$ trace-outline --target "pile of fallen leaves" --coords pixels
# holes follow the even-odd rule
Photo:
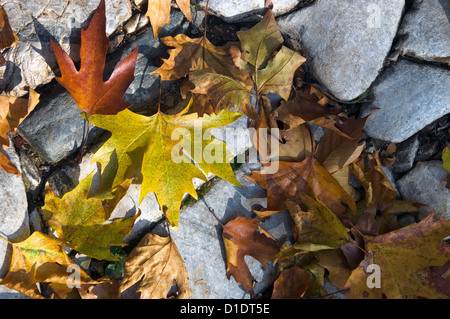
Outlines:
[[[226,275],[232,277],[254,296],[254,279],[244,260],[245,255],[254,257],[263,267],[270,261],[277,267],[277,278],[273,286],[272,298],[294,298],[327,296],[324,286],[325,278],[348,298],[450,298],[449,266],[450,248],[445,239],[450,233],[450,223],[430,216],[420,222],[404,227],[399,226],[398,214],[414,214],[422,204],[400,200],[382,168],[379,151],[364,154],[365,146],[363,129],[367,118],[351,118],[341,111],[340,106],[314,87],[304,83],[294,88],[293,81],[305,59],[301,54],[286,47],[271,10],[252,29],[238,32],[239,41],[216,47],[205,36],[193,39],[183,34],[160,39],[169,47],[169,56],[156,72],[162,81],[184,79],[182,94],[190,102],[180,114],[168,115],[159,111],[150,117],[128,111],[130,104],[123,100],[123,95],[133,80],[138,47],[120,63],[107,81],[103,81],[103,70],[109,41],[105,33],[105,4],[102,0],[87,29],[81,32],[80,69],[56,43],[51,42],[62,74],[57,81],[67,89],[82,111],[87,122],[111,132],[111,136],[95,154],[92,161],[101,164],[100,181],[93,183],[93,172],[60,199],[48,186],[42,215],[52,231],[50,236],[35,231],[26,241],[11,244],[13,252],[9,269],[1,284],[34,298],[124,298],[189,298],[192,294],[185,265],[170,235],[170,226],[177,226],[182,199],[185,193],[198,198],[191,180],[195,177],[206,180],[206,174],[211,173],[239,186],[229,162],[232,158],[223,142],[213,138],[207,141],[195,139],[183,144],[170,138],[178,129],[193,137],[196,133],[196,121],[201,120],[202,135],[209,129],[229,124],[245,114],[251,119],[250,126],[256,129],[253,139],[264,168],[252,172],[247,178],[267,191],[267,208],[257,211],[254,219],[239,217],[222,225],[227,264]],[[167,220],[168,238],[148,233],[127,253],[124,238],[130,233],[139,211],[134,216],[110,220],[111,214],[128,189],[133,178],[141,178],[140,203],[149,192],[154,192]],[[0,144],[9,147],[7,132],[12,132],[39,101],[38,95],[30,89],[29,99],[0,98]],[[295,243],[281,243],[259,225],[263,220],[286,210],[290,213]],[[171,1],[149,1],[149,8],[160,8],[147,12],[156,37],[168,19]],[[106,268],[119,270],[100,277],[92,275],[89,263],[75,267],[73,252],[88,256],[90,260],[105,261]],[[17,41],[2,10],[4,26],[2,30],[2,49],[12,45]],[[0,166],[9,173],[19,174],[17,169],[0,151]],[[190,20],[189,0],[176,2]],[[276,94],[283,100],[277,105],[271,105],[268,93]],[[319,127],[325,132],[318,142],[314,136],[313,129]],[[206,158],[197,158],[190,150],[199,150]],[[269,166],[277,163],[277,172],[270,171]],[[69,258],[63,247],[73,248]],[[260,131],[269,131],[269,138]],[[172,160],[176,149],[177,161]]]

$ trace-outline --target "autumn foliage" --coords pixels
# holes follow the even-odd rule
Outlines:
[[[169,139],[175,130],[183,129],[193,135],[196,121],[201,120],[203,131],[232,123],[244,114],[250,118],[250,127],[266,129],[275,136],[279,151],[278,158],[272,153],[270,142],[259,143],[263,136],[257,132],[252,138],[260,154],[262,168],[251,172],[246,178],[267,191],[267,207],[257,211],[252,219],[239,217],[221,225],[226,256],[226,277],[234,279],[254,297],[254,279],[243,257],[252,255],[264,268],[269,261],[278,267],[272,293],[273,299],[295,299],[309,297],[331,297],[323,287],[326,279],[348,298],[450,298],[449,265],[450,247],[444,239],[450,234],[450,221],[436,220],[432,214],[418,223],[401,228],[398,219],[399,214],[414,214],[422,204],[400,200],[384,172],[379,150],[367,153],[363,128],[368,118],[352,118],[342,111],[340,105],[311,84],[293,85],[294,78],[302,78],[300,69],[306,59],[302,54],[283,45],[284,41],[271,10],[267,9],[264,17],[249,30],[238,32],[239,41],[220,46],[213,45],[205,36],[193,39],[182,34],[160,40],[169,47],[168,56],[154,73],[163,81],[183,78],[182,95],[190,100],[185,110],[170,116],[160,111],[150,117],[129,111],[130,104],[122,99],[132,80],[139,47],[119,64],[108,80],[103,81],[103,71],[109,42],[105,33],[105,1],[102,0],[87,29],[81,31],[80,70],[58,44],[51,42],[62,75],[56,80],[67,89],[89,122],[110,132],[111,136],[95,154],[92,161],[100,164],[100,186],[93,191],[91,174],[80,182],[76,188],[60,198],[47,187],[43,216],[56,237],[35,232],[23,242],[11,243],[13,254],[9,271],[0,283],[34,298],[122,298],[124,293],[135,298],[190,298],[192,294],[184,262],[170,234],[170,226],[177,226],[183,197],[186,193],[198,197],[192,181],[194,177],[205,180],[207,174],[211,173],[240,187],[229,162],[232,158],[223,142],[213,138],[198,145],[183,145],[184,149],[204,149],[213,146],[224,151],[219,162],[199,161],[179,149],[180,163],[173,162],[172,152],[178,141]],[[112,248],[125,248],[124,239],[130,232],[140,212],[130,217],[108,221],[114,208],[127,191],[133,178],[141,177],[140,202],[153,191],[167,220],[168,238],[149,233],[125,256],[113,253]],[[69,247],[84,255],[111,263],[120,262],[124,271],[120,281],[112,277],[92,278],[80,269],[81,288],[68,287],[66,267],[74,263],[62,247]],[[38,96],[30,89],[29,99],[0,98],[0,143],[5,149],[9,144],[7,132],[13,132],[38,102]],[[294,243],[282,243],[261,227],[261,222],[283,211],[290,213]],[[149,0],[149,18],[156,38],[169,19],[171,0]],[[1,8],[0,17],[2,49],[12,45],[17,41]],[[381,267],[382,288],[369,288],[367,283],[371,263]],[[14,165],[0,151],[0,167],[10,173],[19,174]],[[176,0],[186,18],[191,19],[189,1]],[[282,99],[278,105],[271,105],[268,94],[276,94]],[[277,172],[266,172],[269,161],[277,161]],[[319,127],[324,135],[318,140],[312,132]],[[46,296],[36,288],[36,284],[46,285]]]

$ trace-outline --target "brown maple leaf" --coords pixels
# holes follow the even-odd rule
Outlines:
[[[308,273],[303,269],[295,265],[291,267],[283,269],[278,277],[274,283],[273,293],[271,299],[297,299],[302,297],[306,291],[310,284],[310,277]]]
[[[337,129],[327,129],[324,134],[314,154],[315,158],[332,174],[349,165],[359,158],[364,149],[366,144],[363,140],[364,136],[363,129],[368,117],[358,119],[350,118],[345,118],[338,122],[333,127]]]
[[[247,255],[254,257],[262,266],[265,270],[266,262],[272,262],[279,250],[277,241],[258,225],[258,219],[248,219],[240,216],[223,225],[223,237],[226,253],[227,265],[226,274],[228,279],[232,276],[238,282],[249,292],[253,295],[253,283],[254,279],[243,257]]]
[[[81,46],[80,50],[81,64],[79,72],[75,67],[74,63],[69,56],[58,44],[53,41],[51,43],[54,52],[61,72],[61,77],[57,77],[56,80],[67,89],[74,100],[82,111],[86,112],[88,118],[93,114],[113,115],[131,106],[131,103],[125,102],[123,99],[124,94],[134,79],[134,70],[137,58],[139,46],[119,64],[106,82],[103,80],[103,76],[107,50],[110,42],[106,36],[105,0],[102,0],[99,5],[94,14],[87,29],[81,31]]]
[[[161,237],[148,232],[143,238],[127,259],[125,265],[125,274],[120,287],[120,291],[123,292],[129,289],[128,293],[134,290],[139,293],[142,299],[157,298],[166,298],[175,279],[178,289],[177,297],[181,299],[189,298],[192,294],[189,284],[188,276],[184,262],[173,240],[169,237]]]
[[[267,190],[268,204],[267,210],[280,211],[287,209],[286,200],[290,200],[300,205],[302,204],[299,193],[303,192],[315,198],[319,199],[340,218],[348,209],[340,200],[344,200],[352,212],[356,212],[356,205],[353,199],[329,173],[326,169],[321,166],[317,160],[310,156],[301,162],[278,162],[278,172],[271,174],[266,174],[264,168],[259,171],[252,171],[252,175],[246,177],[252,182]]]
[[[170,81],[182,78],[188,75],[189,71],[197,70],[210,69],[224,75],[231,75],[233,70],[237,70],[231,56],[230,49],[237,44],[229,43],[223,46],[215,46],[204,36],[200,38],[191,38],[183,34],[179,34],[174,37],[165,37],[160,40],[166,45],[173,48],[168,50],[169,58],[163,60],[163,65],[152,73],[160,74],[162,81]]]
[[[340,118],[346,118],[346,114],[342,113],[340,107],[335,103],[330,100],[321,92],[316,89],[312,86],[305,86],[296,91],[295,97],[286,102],[282,102],[280,106],[275,112],[275,118],[283,122],[287,128],[293,128],[308,122],[337,132],[350,139],[352,138],[340,130],[337,126]],[[328,105],[333,106],[335,107],[328,107]]]

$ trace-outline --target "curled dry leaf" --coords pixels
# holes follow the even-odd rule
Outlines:
[[[265,270],[266,262],[272,262],[279,250],[277,242],[273,237],[268,236],[267,232],[260,227],[257,219],[248,219],[240,216],[223,225],[223,237],[226,253],[227,265],[226,274],[228,279],[232,276],[238,282],[249,292],[253,295],[253,283],[254,279],[244,259],[246,255],[254,257],[262,266]]]
[[[297,126],[291,129],[285,130],[280,130],[280,137],[283,142],[279,144],[279,151],[278,160],[286,162],[300,162],[306,159],[306,157],[311,156],[315,147],[315,142],[311,131],[311,127],[307,124],[302,124],[304,125]],[[275,159],[272,155],[272,160],[276,160]]]
[[[352,138],[343,132],[336,126],[339,122],[339,118],[346,118],[346,114],[342,113],[340,107],[329,107],[326,105],[334,106],[338,106],[330,100],[319,91],[312,86],[305,86],[296,91],[296,96],[286,102],[282,102],[279,108],[275,112],[275,119],[282,121],[290,129],[308,122],[328,129],[336,132],[348,138]]]
[[[237,69],[232,60],[230,51],[234,44],[230,43],[223,46],[215,46],[204,36],[200,38],[191,38],[183,34],[179,34],[174,37],[165,37],[160,40],[168,47],[172,48],[168,49],[169,59],[163,59],[163,65],[152,73],[160,74],[162,81],[170,81],[182,78],[188,75],[189,71],[210,69],[220,74],[231,76]]]
[[[29,89],[29,99],[13,97],[11,97],[0,95],[0,147],[5,148],[9,146],[8,132],[14,133],[19,125],[34,108],[39,102],[39,94],[34,91],[35,90]],[[0,167],[9,173],[14,174],[19,174],[18,170],[2,152],[0,152]]]
[[[134,289],[139,293],[141,299],[153,299],[166,298],[175,280],[178,287],[178,291],[177,298],[184,299],[189,298],[192,294],[189,284],[188,276],[184,262],[175,244],[170,237],[162,237],[149,233],[143,237],[143,238],[127,259],[125,265],[125,274],[120,287],[122,293],[129,288]]]
[[[7,14],[3,6],[0,6],[0,50],[1,50],[12,47],[16,45],[19,39],[17,35],[15,34],[11,28],[8,18]],[[5,65],[6,61],[1,53],[0,54],[0,66],[1,66]]]
[[[74,263],[67,255],[63,248],[64,242],[59,239],[50,237],[39,232],[35,232],[24,241],[17,243],[11,243],[12,249],[12,257],[10,266],[7,274],[0,282],[0,284],[15,290],[32,298],[39,299],[45,298],[39,291],[36,284],[41,283],[45,283],[50,285],[54,284],[60,294],[66,295],[73,289],[67,286],[70,281],[69,276],[75,272],[68,272],[68,267]],[[85,283],[93,282],[90,278],[84,271],[80,270],[78,274],[81,281]],[[79,271],[75,268],[74,271]]]
[[[148,0],[148,8],[146,14],[150,21],[153,31],[154,38],[157,38],[159,34],[165,25],[170,23],[170,16],[171,6],[172,0]],[[192,21],[190,5],[190,0],[175,0],[179,8],[188,20]]]
[[[105,0],[101,0],[86,30],[81,29],[81,46],[80,51],[81,65],[79,71],[75,67],[74,63],[69,56],[58,44],[51,40],[51,44],[57,60],[62,76],[55,79],[66,88],[81,110],[85,112],[88,117],[93,114],[104,114],[108,115],[115,114],[131,106],[131,103],[125,102],[123,98],[126,91],[134,79],[134,71],[138,53],[139,46],[119,64],[106,82],[103,79],[104,68],[109,42],[106,33]]]
[[[326,130],[314,154],[317,160],[332,174],[345,167],[348,166],[359,158],[365,147],[366,143],[362,141],[365,136],[363,132],[364,125],[369,117],[357,119],[350,118],[342,120],[342,123],[337,122],[334,127],[338,130]]]
[[[310,277],[308,273],[303,269],[295,265],[291,267],[283,269],[278,277],[274,283],[273,293],[271,299],[298,299],[302,297],[306,291],[310,284]]]
[[[365,197],[362,201],[358,203],[358,216],[369,210],[372,211],[372,214],[375,218],[376,211],[384,220],[380,226],[381,228],[380,233],[386,232],[381,229],[388,227],[396,213],[415,213],[419,207],[424,206],[423,204],[415,202],[396,199],[398,194],[384,173],[379,157],[379,150],[372,153],[367,153],[362,156],[350,166],[352,174],[356,177],[364,189],[365,193]]]
[[[278,172],[271,174],[265,174],[264,167],[259,171],[252,171],[252,175],[246,177],[250,180],[267,190],[268,204],[267,210],[283,210],[287,209],[285,201],[290,200],[300,205],[302,204],[299,194],[303,192],[322,201],[335,214],[339,217],[343,215],[348,209],[340,200],[344,200],[352,212],[356,212],[356,205],[353,198],[349,195],[318,161],[312,157],[308,157],[301,162],[278,162]]]
[[[81,284],[79,289],[77,289],[82,299],[120,299],[120,294],[119,289],[120,285],[118,280],[101,278],[97,280],[97,283],[93,284]]]

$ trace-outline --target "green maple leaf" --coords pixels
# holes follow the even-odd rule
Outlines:
[[[102,260],[110,260],[115,261],[119,260],[108,250],[112,246],[124,246],[123,240],[131,231],[135,221],[139,213],[134,216],[120,219],[105,223],[109,218],[113,210],[126,193],[132,180],[126,180],[112,190],[103,192],[91,197],[88,196],[92,181],[93,172],[79,183],[75,189],[67,193],[61,198],[57,197],[52,191],[47,192],[45,202],[45,206],[43,208],[44,218],[48,220],[49,226],[54,229],[60,239],[66,241],[68,246],[86,255]]]
[[[239,118],[241,114],[223,111],[217,115],[206,116],[199,118],[196,113],[185,115],[191,105],[177,115],[167,115],[159,111],[154,116],[145,116],[136,114],[128,110],[123,111],[114,116],[94,115],[89,118],[93,124],[111,132],[112,136],[98,151],[91,160],[102,164],[102,178],[105,184],[115,186],[119,184],[125,179],[133,175],[137,175],[136,170],[142,174],[142,183],[140,193],[140,203],[149,192],[154,192],[163,211],[167,208],[166,215],[172,226],[178,225],[179,211],[183,196],[187,193],[198,199],[192,179],[197,178],[205,180],[205,174],[212,173],[236,185],[241,186],[235,177],[229,162],[233,156],[226,149],[226,144],[213,138],[207,141],[203,138],[207,130],[229,124]],[[183,151],[187,151],[192,157],[187,156]],[[176,137],[172,140],[173,133]]]
[[[365,236],[365,258],[352,273],[346,284],[346,288],[350,288],[344,293],[351,298],[361,298],[380,299],[384,297],[389,299],[410,298],[427,298],[434,299],[450,297],[450,281],[445,274],[441,274],[436,268],[448,264],[450,257],[450,245],[444,240],[450,233],[450,221],[438,220],[434,219],[433,213],[419,223],[415,224],[378,236]],[[371,264],[377,264],[380,268],[380,287],[373,287],[369,288],[367,284],[368,278],[371,273],[366,267]]]

